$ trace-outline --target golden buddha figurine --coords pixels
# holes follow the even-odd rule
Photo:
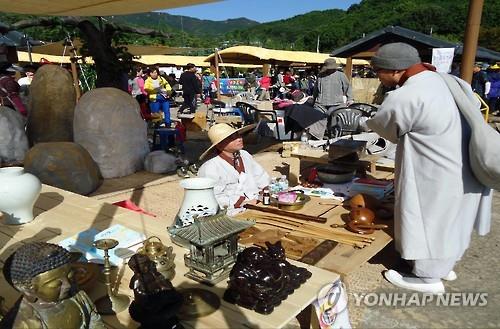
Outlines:
[[[16,289],[24,295],[9,312],[2,322],[6,327],[19,328],[38,328],[49,329],[53,328],[100,329],[105,327],[91,300],[85,292],[77,288],[70,265],[71,261],[71,256],[69,252],[58,245],[42,242],[37,242],[24,245],[14,252],[5,263],[4,272],[7,281]]]

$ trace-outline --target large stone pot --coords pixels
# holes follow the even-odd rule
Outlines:
[[[97,88],[84,94],[75,108],[74,127],[74,141],[84,147],[90,154],[99,167],[103,178],[113,178],[129,175],[143,168],[143,161],[149,150],[147,139],[147,125],[140,115],[140,110],[138,102],[125,92],[115,88]]]
[[[25,173],[23,167],[7,167],[3,168],[0,168],[0,210],[3,214],[3,221],[7,224],[22,224],[27,223],[33,220],[33,206],[41,190],[41,184],[37,177],[29,173]]]
[[[84,195],[88,195],[97,189],[103,181],[97,165],[87,151],[81,146],[75,143],[63,142],[54,142],[52,143],[40,143],[36,145],[27,152],[24,163],[24,167],[26,171],[35,175],[45,184],[57,187],[65,190]]]
[[[73,124],[74,110],[76,102],[76,94],[70,73],[57,65],[42,65],[37,71],[30,86],[29,103],[29,115],[27,125],[27,133],[29,141],[33,145],[43,142],[73,142]]]

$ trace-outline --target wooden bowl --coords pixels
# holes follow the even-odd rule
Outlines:
[[[360,224],[359,222],[355,220],[350,220],[352,221],[348,222],[346,228],[350,231],[359,234],[371,234],[376,230],[372,228],[361,228],[357,226]]]
[[[370,195],[360,193],[355,195],[349,200],[349,204],[351,208],[351,209],[360,208],[368,208],[372,210],[376,210],[379,206],[380,202],[374,197]]]
[[[367,225],[369,225],[373,223],[375,219],[375,213],[371,210],[367,208],[355,208],[350,211],[349,216],[351,220],[351,221],[355,221],[360,224]]]

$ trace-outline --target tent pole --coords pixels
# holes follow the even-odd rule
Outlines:
[[[219,62],[219,57],[218,48],[215,48],[215,72],[217,84],[217,91],[216,96],[217,94],[217,100],[220,100],[220,95],[221,83],[220,79]]]
[[[352,80],[352,76],[353,64],[352,57],[347,57],[346,62],[345,72],[344,72],[350,82]]]
[[[80,97],[81,97],[81,93],[80,89],[78,76],[77,73],[76,62],[77,58],[75,56],[73,51],[71,51],[70,54],[71,65],[71,69],[73,80],[75,90],[76,94],[76,99],[77,103]]]
[[[470,83],[471,83],[472,79],[473,71],[473,67],[476,55],[479,32],[480,25],[484,0],[469,0],[469,7],[468,16],[465,34],[464,39],[464,43],[460,70],[462,79]]]

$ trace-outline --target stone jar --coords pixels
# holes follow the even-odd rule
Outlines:
[[[210,178],[189,178],[181,181],[180,184],[184,189],[184,196],[182,204],[176,218],[176,226],[186,226],[192,224],[195,216],[204,217],[217,214],[219,207],[213,189],[216,183],[216,181]]]
[[[39,195],[41,190],[41,183],[37,177],[29,173],[26,173],[22,167],[6,167],[0,169],[0,210],[3,214],[3,220],[5,224],[11,224],[15,225],[28,223],[33,220],[33,206]]]

